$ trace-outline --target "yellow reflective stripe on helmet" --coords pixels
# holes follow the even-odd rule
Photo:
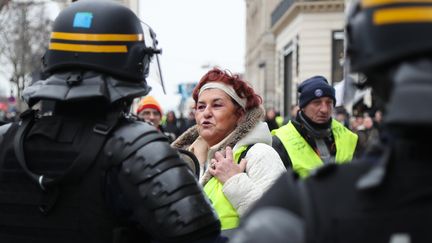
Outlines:
[[[123,45],[90,45],[74,44],[54,43],[50,43],[49,48],[50,50],[67,51],[83,52],[102,53],[127,53],[127,46]]]
[[[51,37],[53,39],[69,40],[78,41],[142,41],[143,39],[143,35],[141,34],[96,34],[78,33],[56,32],[52,32]]]
[[[362,0],[361,2],[361,6],[364,8],[374,7],[382,5],[394,4],[407,3],[411,3],[409,4],[416,3],[432,3],[432,0]]]
[[[432,7],[400,7],[396,8],[379,9],[374,12],[373,21],[375,25],[395,24],[404,23],[432,22]]]

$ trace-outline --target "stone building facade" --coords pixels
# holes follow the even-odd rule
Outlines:
[[[327,78],[331,84],[335,84],[342,80],[343,34],[344,22],[344,0],[284,0],[280,1],[246,0],[247,7],[246,12],[247,19],[246,36],[246,62],[245,73],[246,79],[251,81],[253,86],[263,98],[265,108],[274,107],[284,115],[288,114],[291,105],[297,104],[297,86],[303,80],[315,75],[321,75]]]
[[[275,64],[275,41],[273,33],[271,31],[271,14],[278,4],[279,4],[280,0],[246,0],[246,26],[245,69],[244,78],[249,81],[254,88],[263,98],[266,108],[270,107],[276,102],[274,94],[276,92],[274,83],[275,79],[275,74],[274,70]]]

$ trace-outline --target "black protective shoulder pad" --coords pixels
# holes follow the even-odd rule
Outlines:
[[[168,141],[166,137],[158,131],[152,126],[144,122],[137,121],[133,122],[128,122],[124,123],[114,132],[112,136],[107,142],[104,149],[104,153],[107,158],[106,164],[108,167],[114,165],[118,164],[134,153],[140,148],[146,144],[155,141]]]
[[[122,191],[132,207],[132,218],[140,224],[150,234],[156,239],[163,242],[168,241],[176,242],[187,241],[219,232],[220,226],[218,219],[192,173],[185,162],[181,160],[178,151],[171,147],[165,136],[148,124],[140,122],[128,124],[116,131],[106,145],[105,152],[109,159],[111,165],[117,165],[121,167],[118,179]]]

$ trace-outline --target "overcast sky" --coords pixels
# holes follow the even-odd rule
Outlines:
[[[244,73],[245,37],[245,0],[139,0],[140,8],[140,18],[154,29],[157,35],[159,46],[163,51],[161,58],[162,71],[168,95],[163,94],[159,85],[151,84],[153,88],[152,94],[157,97],[165,110],[177,108],[180,97],[176,95],[177,89],[177,84],[184,82],[197,82],[209,69],[202,67],[207,65],[212,66],[216,65],[236,73]]]
[[[245,0],[185,0],[181,1],[171,0],[140,0],[140,18],[152,27],[157,34],[159,45],[163,50],[161,58],[162,70],[168,96],[161,95],[160,87],[153,85],[153,94],[158,97],[165,109],[174,109],[177,104],[179,98],[175,98],[174,94],[177,90],[177,84],[184,82],[197,82],[208,70],[204,65],[216,65],[229,70],[235,73],[244,71],[245,39]]]

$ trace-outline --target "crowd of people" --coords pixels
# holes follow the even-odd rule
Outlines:
[[[432,71],[430,25],[430,2],[414,3],[410,1],[354,1],[348,16],[347,58],[351,69],[368,77],[357,86],[371,86],[387,107],[385,123],[380,108],[372,114],[358,113],[351,117],[342,107],[336,107],[335,90],[324,76],[317,75],[303,80],[298,87],[298,105],[291,106],[291,112],[283,117],[274,109],[264,110],[262,99],[247,81],[227,70],[215,67],[203,75],[193,91],[194,108],[189,120],[177,119],[174,111],[164,112],[157,98],[148,95],[150,89],[147,85],[150,64],[160,52],[155,35],[130,9],[112,1],[82,1],[73,3],[61,12],[55,21],[49,47],[42,63],[49,78],[35,82],[23,91],[23,98],[30,108],[20,115],[20,120],[0,126],[0,242],[227,242],[299,242],[430,242],[432,238],[428,230],[430,223],[432,166],[429,158],[432,112],[427,112],[431,104]],[[396,7],[401,11],[426,11],[416,15],[382,15],[382,10],[391,11]],[[130,111],[135,98],[141,99],[132,116]],[[116,47],[101,44],[108,40]],[[394,46],[384,36],[391,36]],[[413,42],[422,44],[413,49]],[[35,106],[44,108],[42,113]]]

